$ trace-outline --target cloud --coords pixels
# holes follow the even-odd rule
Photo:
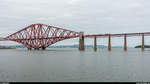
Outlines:
[[[5,35],[7,34],[7,30],[9,33],[9,31],[14,32],[34,23],[40,23],[47,24],[64,28],[77,31],[83,31],[87,34],[100,33],[111,33],[132,32],[141,32],[150,31],[149,27],[150,27],[149,21],[150,17],[150,6],[150,1],[148,0],[0,0],[0,8],[1,12],[0,21],[1,22],[0,29],[0,33],[6,33]]]
[[[84,1],[82,0],[68,0],[68,4],[72,4],[70,5],[76,4],[81,1]]]

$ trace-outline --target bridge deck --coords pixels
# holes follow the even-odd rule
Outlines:
[[[130,33],[114,34],[97,34],[85,35],[84,36],[82,32],[77,32],[68,30],[61,28],[56,27],[43,24],[31,24],[31,25],[20,30],[4,38],[0,37],[0,41],[8,40],[11,41],[15,41],[24,45],[29,49],[36,48],[34,49],[38,49],[40,48],[44,49],[48,46],[53,44],[59,41],[72,38],[80,37],[79,39],[83,42],[80,42],[84,44],[84,37],[87,38],[101,38],[108,37],[109,39],[109,44],[112,44],[111,43],[111,37],[124,37],[126,40],[126,37],[133,36],[142,36],[143,39],[142,40],[144,45],[144,36],[150,36],[150,32],[136,33]],[[110,48],[111,45],[110,45],[109,45]],[[96,44],[96,41],[95,42]]]
[[[115,34],[97,34],[85,35],[84,37],[88,38],[92,38],[96,36],[97,37],[101,38],[108,37],[110,35],[112,37],[122,37],[126,35],[127,37],[136,36],[142,36],[142,35],[146,36],[150,36],[150,32],[144,32],[142,33],[129,33]],[[0,37],[0,41],[9,40],[33,40],[40,39],[38,40],[46,39],[50,39],[63,38],[67,39],[68,38],[74,38],[79,37],[79,35],[77,36],[72,36],[58,37],[54,37],[40,38],[33,38],[35,37],[31,38],[17,39],[5,39]]]
[[[150,32],[144,32],[142,33],[129,33],[115,34],[97,34],[85,35],[85,37],[91,37],[91,38],[96,36],[97,37],[103,38],[104,37],[108,37],[109,35],[113,37],[121,37],[125,36],[125,35],[129,37],[132,36],[142,36],[142,35],[146,36],[150,36]]]

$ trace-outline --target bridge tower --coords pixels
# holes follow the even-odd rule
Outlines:
[[[97,51],[97,44],[96,35],[94,38],[94,51]]]
[[[142,51],[144,51],[145,46],[144,45],[144,32],[142,35],[142,49],[141,47]]]
[[[109,34],[108,37],[108,50],[111,51],[111,34]]]
[[[125,33],[124,38],[124,51],[127,51],[127,37]]]
[[[79,35],[79,50],[83,51],[85,49],[84,44],[84,32],[80,32]]]

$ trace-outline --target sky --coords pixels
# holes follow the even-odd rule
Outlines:
[[[23,28],[32,24],[40,23],[54,26],[59,27],[66,29],[72,30],[77,32],[84,31],[85,34],[94,34],[115,33],[122,33],[143,32],[149,32],[150,30],[150,0],[0,0],[0,37],[5,37]],[[129,46],[140,44],[141,44],[141,37],[132,37],[134,38],[129,38]],[[71,40],[66,40],[61,42],[55,43],[58,45],[65,44],[63,45],[72,44],[78,44],[78,39],[69,39]],[[116,45],[122,45],[123,43],[123,39],[121,38],[115,38],[111,40],[113,40],[113,44]],[[107,38],[102,39],[100,38],[99,37],[98,42],[99,45],[104,44],[108,45],[107,44]],[[85,44],[89,44],[87,43],[93,44],[93,39],[86,39],[86,40]],[[0,42],[0,45],[7,44],[16,44],[13,42],[6,42],[2,41],[4,42]],[[149,37],[145,37],[146,39],[146,43],[150,45],[150,41]]]

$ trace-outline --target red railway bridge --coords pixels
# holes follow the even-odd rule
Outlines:
[[[130,33],[114,34],[96,34],[88,35],[84,35],[84,32],[77,32],[61,28],[56,27],[43,24],[33,24],[20,30],[4,38],[0,38],[0,41],[4,41],[6,40],[10,41],[14,41],[22,44],[30,50],[32,49],[32,48],[37,50],[41,48],[42,49],[44,50],[47,47],[57,42],[68,39],[75,38],[79,37],[79,50],[84,50],[84,38],[94,38],[94,49],[96,52],[97,48],[96,38],[101,38],[108,37],[108,50],[111,51],[111,38],[114,37],[124,37],[124,49],[126,52],[127,48],[127,37],[136,36],[142,36],[142,51],[144,51],[144,36],[150,36],[150,32],[136,33]]]

